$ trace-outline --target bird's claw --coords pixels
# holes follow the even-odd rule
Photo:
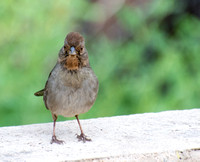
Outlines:
[[[64,144],[65,142],[61,140],[59,140],[55,137],[57,136],[52,136],[51,144],[55,143],[60,144]]]
[[[87,141],[93,141],[84,134],[82,132],[79,136],[78,134],[77,137],[79,141],[83,141],[85,143]]]

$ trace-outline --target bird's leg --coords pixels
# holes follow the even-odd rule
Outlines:
[[[90,140],[92,139],[88,138],[87,137],[83,132],[80,122],[78,118],[78,115],[75,115],[76,118],[79,125],[79,126],[81,133],[80,135],[77,135],[77,137],[79,140],[80,141],[86,142],[87,141],[92,141]]]
[[[53,127],[53,133],[52,137],[51,144],[53,143],[62,144],[65,142],[61,140],[58,140],[55,134],[55,129],[57,117],[55,114],[52,114],[53,120],[54,120]]]

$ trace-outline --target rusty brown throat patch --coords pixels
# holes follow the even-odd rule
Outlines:
[[[65,67],[69,70],[78,70],[80,63],[80,62],[77,56],[71,55],[67,56],[67,57],[64,67]]]

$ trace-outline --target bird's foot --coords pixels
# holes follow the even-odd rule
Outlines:
[[[82,132],[79,136],[78,134],[77,137],[79,141],[83,141],[85,143],[87,141],[93,141],[84,134]]]
[[[60,140],[57,139],[56,136],[52,136],[51,144],[55,143],[60,144],[64,144],[64,141]]]

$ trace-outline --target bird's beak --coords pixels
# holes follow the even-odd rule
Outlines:
[[[74,47],[72,46],[70,49],[69,54],[72,55],[76,55],[76,52]]]

